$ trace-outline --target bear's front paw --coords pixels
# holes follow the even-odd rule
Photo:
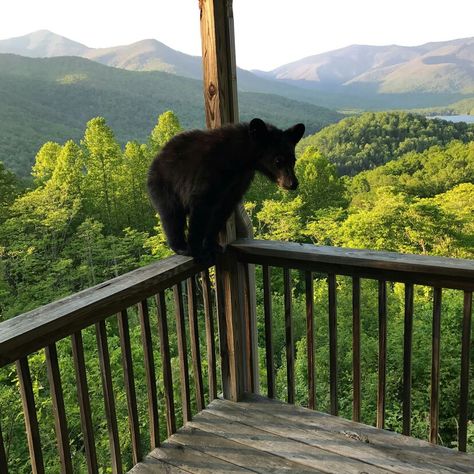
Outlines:
[[[208,249],[203,249],[198,253],[194,254],[193,257],[196,263],[201,264],[203,264],[207,266],[211,266],[214,265],[216,260],[215,253],[211,251]]]
[[[174,249],[171,249],[178,255],[187,256],[191,256],[191,253],[189,249],[185,248],[178,248]]]
[[[221,246],[217,241],[206,241],[205,245],[205,249],[214,254],[223,254],[225,251],[225,246]]]

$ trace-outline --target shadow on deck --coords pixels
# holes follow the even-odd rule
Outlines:
[[[151,452],[144,461],[131,470],[132,474],[153,473],[220,473],[247,472],[270,473],[389,473],[474,473],[474,457],[416,439],[318,412],[253,395],[238,403],[217,399],[159,447]]]

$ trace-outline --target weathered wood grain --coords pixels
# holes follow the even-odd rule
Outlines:
[[[352,421],[360,421],[361,411],[361,344],[360,335],[361,331],[360,310],[360,277],[353,277],[352,282],[352,316],[353,314],[352,325],[353,330],[352,339],[352,363],[353,385]]]
[[[52,343],[57,341],[143,300],[204,269],[203,265],[196,265],[192,258],[175,255],[125,274],[63,299],[36,309],[0,323],[0,367],[17,360],[22,357],[45,347]]]
[[[315,362],[314,333],[314,300],[313,277],[312,272],[305,272],[305,292],[306,314],[306,327],[307,349],[307,363],[308,385],[308,408],[315,409]]]
[[[160,342],[160,351],[161,355],[165,402],[166,408],[166,413],[167,433],[170,437],[176,430],[175,408],[174,403],[173,386],[169,340],[166,303],[164,290],[156,295],[156,299],[158,318],[158,331]]]
[[[295,395],[295,360],[294,337],[292,311],[292,286],[290,270],[284,267],[283,272],[284,294],[285,335],[286,359],[287,385],[287,403],[294,403]]]
[[[462,345],[461,348],[461,363],[460,386],[460,407],[458,439],[458,447],[460,451],[466,451],[467,443],[468,403],[469,405],[469,382],[470,356],[472,309],[472,292],[465,292],[464,296],[463,313]]]
[[[193,367],[196,395],[196,400],[197,410],[201,411],[205,406],[203,383],[201,357],[199,335],[198,316],[196,292],[196,284],[195,277],[192,277],[187,280],[188,310],[189,326],[191,349]]]
[[[124,383],[127,401],[128,419],[129,429],[131,438],[132,456],[134,464],[137,464],[142,458],[140,443],[140,435],[138,414],[132,356],[131,347],[129,325],[127,310],[123,309],[117,316],[120,343],[122,359],[122,366],[124,378]]]
[[[120,474],[122,471],[122,465],[119,436],[116,414],[115,399],[112,383],[112,379],[110,363],[110,359],[107,340],[107,333],[105,321],[101,321],[96,324],[96,337],[97,341],[102,384],[105,413],[108,429],[109,444],[111,460],[111,465],[113,474]]]
[[[159,432],[158,399],[157,395],[156,378],[150,323],[148,303],[146,299],[138,303],[139,318],[141,330],[141,336],[144,355],[145,377],[147,389],[148,411],[148,415],[150,438],[150,445],[152,450],[160,445]]]
[[[160,448],[149,454],[157,459],[175,467],[183,470],[189,473],[202,474],[208,474],[227,473],[231,474],[238,473],[249,472],[249,469],[244,468],[216,457],[191,448],[174,441],[175,437],[179,437],[179,433],[164,443]]]
[[[412,438],[329,415],[255,396],[249,396],[234,409],[245,412],[247,419],[259,420],[257,426],[284,435],[293,440],[297,440],[329,450],[350,458],[354,458],[375,466],[379,466],[392,472],[415,473],[439,473],[472,472],[474,457]]]
[[[180,372],[181,394],[181,399],[183,418],[185,422],[192,420],[191,406],[190,389],[189,376],[188,357],[187,342],[185,326],[185,321],[182,290],[181,282],[173,287],[176,326],[177,334],[178,349]]]
[[[397,253],[332,247],[295,243],[246,239],[240,239],[229,246],[240,261],[261,264],[275,265],[304,270],[334,273],[340,275],[356,276],[393,281],[407,282],[474,291],[474,260]]]
[[[329,367],[330,389],[330,411],[332,415],[338,415],[338,372],[337,349],[337,310],[336,287],[336,276],[333,272],[328,275],[328,300],[329,316],[328,320],[329,328]]]
[[[246,442],[255,449],[279,456],[306,467],[325,472],[340,473],[358,473],[365,472],[369,474],[389,473],[387,469],[339,454],[336,450],[338,442],[333,442],[332,450],[328,449],[330,441],[328,437],[322,439],[317,443],[313,442],[308,432],[302,430],[298,430],[284,421],[262,411],[247,411],[240,405],[224,400],[216,400],[206,409],[206,418],[208,419],[214,414],[217,419],[211,425],[214,433],[232,440],[240,442]]]
[[[55,429],[62,474],[72,474],[73,472],[69,442],[69,436],[61,382],[56,345],[52,344],[45,349],[47,373],[53,409],[53,413],[55,424]]]
[[[376,426],[379,428],[384,428],[385,422],[386,383],[387,348],[387,294],[386,281],[383,280],[379,280],[378,289],[378,367],[377,410]]]
[[[404,344],[403,381],[403,423],[402,434],[409,436],[411,432],[411,395],[412,373],[412,355],[413,321],[413,313],[414,291],[413,284],[409,283],[405,285],[405,297],[404,320]]]
[[[208,270],[201,273],[205,319],[206,339],[207,352],[208,372],[209,400],[211,401],[217,397],[217,387],[216,356],[215,341],[214,320],[214,316],[212,304],[212,294],[211,283]]]
[[[436,444],[438,443],[439,424],[439,400],[440,378],[440,349],[441,327],[441,306],[442,292],[441,288],[434,288],[433,293],[433,312],[432,335],[432,355],[431,378],[430,416],[430,429],[429,438],[430,442]]]
[[[24,417],[29,449],[30,459],[33,474],[45,474],[39,429],[30,370],[27,357],[19,359],[16,363],[16,368],[18,377]]]
[[[132,468],[129,472],[129,474],[187,474],[191,471],[186,471],[169,464],[153,456],[153,450],[143,461]]]
[[[227,424],[219,417],[211,415],[205,411],[195,417],[192,423],[179,430],[178,434],[173,437],[173,441],[196,450],[229,462],[241,467],[246,468],[254,472],[265,474],[270,472],[274,474],[305,474],[321,472],[287,460],[282,456],[269,453],[253,448],[251,439],[238,438],[239,431],[234,429],[237,424],[231,421]],[[216,427],[219,434],[214,433]]]
[[[91,408],[90,404],[85,362],[81,330],[71,336],[72,345],[72,355],[74,364],[78,399],[82,432],[84,440],[85,455],[88,472],[90,474],[94,474],[98,472],[98,468],[95,444],[94,429],[92,423]]]
[[[270,398],[274,398],[275,394],[275,375],[274,362],[273,341],[272,318],[272,308],[271,285],[271,268],[267,265],[263,265],[263,281],[264,303],[264,315],[265,337],[265,344],[266,354],[265,354],[267,378],[267,396]]]

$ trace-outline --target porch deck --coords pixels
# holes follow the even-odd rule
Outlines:
[[[390,473],[474,473],[474,456],[455,451],[412,438],[322,413],[253,395],[238,403],[217,399],[159,447],[151,452],[142,463],[135,466],[130,472],[134,474],[169,473],[233,473],[246,472],[269,473],[365,473],[369,474]]]

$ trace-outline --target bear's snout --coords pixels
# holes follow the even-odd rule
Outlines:
[[[288,188],[291,190],[296,190],[298,186],[298,184],[299,184],[297,179],[295,178],[294,178],[291,183],[290,187]]]
[[[298,181],[296,177],[292,178],[288,177],[281,180],[280,180],[278,184],[283,188],[287,190],[296,190],[298,186]]]

